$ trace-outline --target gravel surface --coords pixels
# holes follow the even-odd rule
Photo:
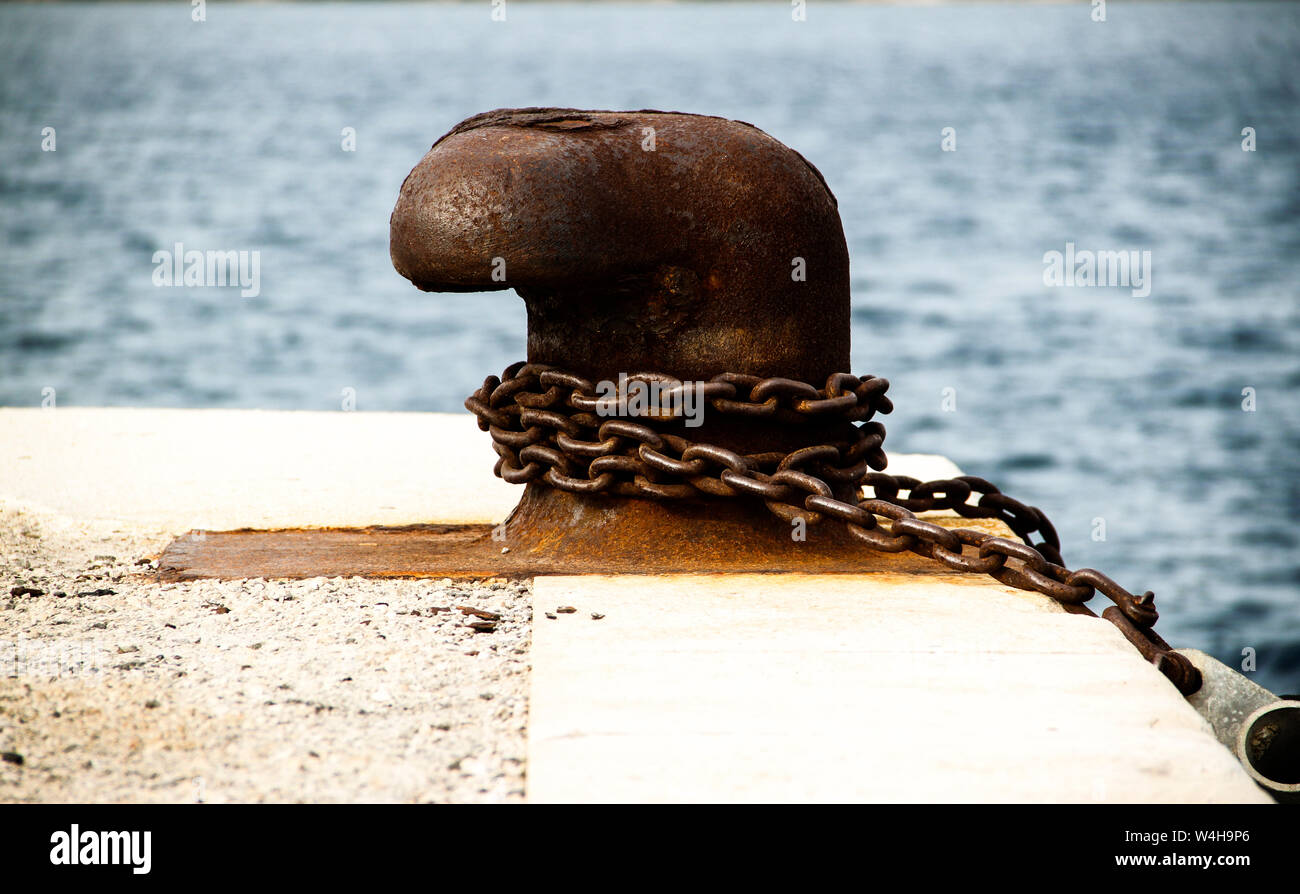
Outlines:
[[[86,523],[0,503],[0,802],[289,802],[293,801],[496,802],[523,800],[531,612],[529,582],[320,578],[298,581],[241,580],[159,584],[153,578],[154,560],[172,535],[117,523]]]

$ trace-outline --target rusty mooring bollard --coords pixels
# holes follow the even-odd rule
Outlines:
[[[676,113],[524,109],[489,112],[464,121],[439,140],[405,180],[391,220],[391,255],[397,271],[428,292],[515,289],[528,306],[528,362],[558,366],[596,383],[642,372],[665,371],[689,382],[732,372],[820,383],[848,366],[850,297],[847,249],[834,197],[818,171],[799,154],[751,125],[720,118]],[[846,546],[842,531],[798,540],[789,525],[755,524],[755,507],[700,499],[666,502],[565,492],[531,481],[501,541],[526,554],[563,557],[581,565],[584,555],[625,556],[631,569],[717,567],[721,555],[729,567],[772,568],[807,562]],[[745,454],[781,452],[853,437],[849,422],[831,416],[799,426],[774,425],[770,419],[712,413],[705,407],[698,428],[660,427]]]
[[[1155,633],[1154,594],[1134,595],[1100,572],[1064,566],[1055,530],[1040,510],[1010,498],[984,479],[967,476],[928,482],[884,474],[883,427],[871,418],[891,410],[885,379],[848,375],[849,321],[848,256],[834,197],[817,170],[797,153],[748,124],[682,113],[526,109],[495,111],[467,119],[438,140],[405,181],[391,219],[391,254],[396,269],[424,290],[458,291],[515,288],[528,308],[528,360],[492,377],[466,401],[498,453],[497,475],[528,487],[498,538],[516,568],[624,571],[879,568],[882,555],[912,553],[952,572],[988,574],[1002,583],[1042,593],[1076,611],[1099,590],[1117,605],[1107,616],[1185,695],[1200,687],[1200,672]],[[669,378],[669,393],[683,397],[691,380],[708,411],[702,420],[643,406],[628,419],[604,419],[611,405],[597,393],[627,396],[638,373]],[[970,523],[990,518],[1009,526],[1017,541]],[[958,522],[917,518],[931,508],[957,513]],[[811,539],[804,528],[830,518]]]

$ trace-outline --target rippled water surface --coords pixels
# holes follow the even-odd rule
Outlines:
[[[1054,7],[898,8],[811,4],[807,23],[793,24],[785,5],[587,6],[510,4],[508,23],[491,23],[487,5],[209,5],[206,23],[191,23],[186,5],[0,6],[0,404],[35,405],[54,387],[59,404],[332,409],[352,387],[360,410],[454,410],[484,375],[523,355],[524,313],[514,293],[430,297],[393,273],[387,254],[387,219],[403,177],[438,135],[469,114],[499,106],[653,107],[720,114],[753,122],[813,160],[837,194],[853,260],[854,370],[890,377],[896,403],[887,448],[942,453],[1047,511],[1061,531],[1067,560],[1101,567],[1131,587],[1158,591],[1165,637],[1238,663],[1242,648],[1256,649],[1261,683],[1300,692],[1300,353],[1300,9],[1291,4],[1110,4],[1107,23],[1092,23],[1087,4]],[[174,245],[261,251],[261,295],[243,300],[233,290],[154,288],[152,254]],[[1085,249],[1152,251],[1152,292],[1044,286],[1042,255],[1070,241]],[[957,152],[940,152],[941,128],[956,128]],[[356,128],[357,151],[340,151],[342,128]],[[41,152],[41,130],[55,127],[57,152]],[[1257,152],[1242,151],[1244,127],[1255,128]],[[1242,411],[1243,388],[1255,388],[1256,411]],[[956,388],[956,411],[942,409],[944,388]]]

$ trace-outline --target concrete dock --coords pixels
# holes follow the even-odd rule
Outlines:
[[[494,523],[506,516],[521,491],[493,477],[489,441],[467,415],[60,408],[0,410],[0,529],[5,589],[0,595],[0,749],[23,757],[0,765],[0,800],[761,801],[1268,802],[1177,691],[1103,620],[1067,612],[1054,601],[976,576],[871,573],[843,575],[605,575],[540,577],[528,584],[360,580],[155,582],[149,563],[174,535],[241,528]],[[927,479],[957,473],[944,458],[893,455],[889,471]],[[501,614],[498,631],[478,634],[461,623],[461,603]],[[28,585],[42,595],[6,595]]]

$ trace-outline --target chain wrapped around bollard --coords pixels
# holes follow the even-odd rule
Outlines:
[[[665,386],[669,407],[688,388],[714,413],[763,418],[773,425],[798,426],[814,418],[836,417],[855,424],[853,439],[805,446],[787,453],[745,454],[656,430],[652,423],[677,418],[664,412],[617,418],[602,413],[609,405],[590,380],[549,365],[520,362],[507,367],[501,378],[492,375],[464,404],[491,435],[497,455],[495,474],[511,483],[542,482],[561,491],[661,500],[740,497],[762,499],[770,512],[789,523],[800,517],[808,527],[832,519],[868,548],[889,553],[907,551],[938,562],[954,572],[987,574],[1005,585],[1043,594],[1063,604],[1082,605],[1099,591],[1115,604],[1104,616],[1186,696],[1200,688],[1200,672],[1152,630],[1158,616],[1150,590],[1136,596],[1102,573],[1088,567],[1072,571],[1062,563],[1057,533],[1043,513],[1004,494],[990,482],[973,476],[927,481],[885,474],[884,426],[872,416],[892,412],[887,379],[835,372],[821,388],[795,380],[724,372],[705,382],[682,382],[660,373],[628,377]],[[967,528],[947,528],[917,517],[918,512],[949,509],[966,518],[994,518],[1006,524],[1022,542]],[[835,497],[847,487],[857,493],[853,502]],[[872,488],[873,498],[863,498],[862,487]]]

